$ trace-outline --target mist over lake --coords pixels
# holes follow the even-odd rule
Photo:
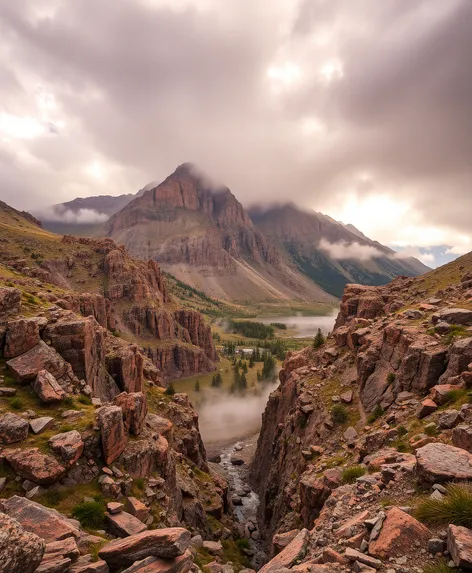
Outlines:
[[[338,313],[338,309],[335,309],[331,314],[323,316],[305,316],[301,315],[287,316],[258,317],[256,320],[265,324],[275,323],[284,323],[289,331],[296,331],[290,335],[294,338],[301,338],[314,337],[319,327],[325,335],[333,330],[335,320]]]

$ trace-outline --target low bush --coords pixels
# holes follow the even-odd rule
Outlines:
[[[100,529],[104,527],[105,508],[102,503],[95,501],[90,501],[88,502],[83,502],[75,506],[72,510],[72,516],[80,522],[82,526],[94,529]]]
[[[396,374],[393,372],[389,372],[387,376],[387,383],[390,385],[394,383],[396,378]]]
[[[374,409],[371,413],[367,418],[367,422],[370,424],[374,423],[375,421],[383,415],[384,411],[380,404],[377,404]]]
[[[364,466],[356,465],[347,468],[343,470],[341,478],[344,484],[350,484],[355,483],[356,479],[363,476],[366,472],[366,468]]]
[[[447,493],[442,499],[434,499],[428,498],[419,503],[416,510],[416,516],[421,521],[432,524],[447,524],[451,523],[460,526],[472,528],[472,484],[468,483],[462,484],[450,484],[446,487]]]
[[[451,569],[445,559],[441,559],[441,560],[435,563],[426,565],[423,569],[423,573],[452,573],[456,572],[459,573],[459,570],[455,568]]]
[[[171,381],[165,391],[165,394],[168,395],[172,396],[173,395],[176,393],[175,387],[173,385]]]
[[[24,405],[23,401],[18,397],[14,397],[16,398],[12,398],[9,403],[11,408],[16,410],[20,410],[23,409]]]
[[[349,418],[349,414],[346,408],[341,404],[335,404],[331,409],[331,415],[334,422],[338,424],[342,424],[346,422]]]

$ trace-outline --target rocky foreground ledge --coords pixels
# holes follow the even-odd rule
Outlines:
[[[288,355],[280,375],[280,386],[269,398],[251,474],[252,484],[261,497],[260,528],[269,540],[273,559],[261,568],[262,573],[285,571],[328,573],[341,571],[402,573],[459,571],[453,567],[472,570],[472,332],[472,274],[454,266],[444,276],[433,273],[418,279],[399,278],[386,287],[347,286],[334,332],[319,349],[310,348]]]

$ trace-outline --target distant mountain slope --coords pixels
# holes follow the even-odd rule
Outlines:
[[[71,233],[77,235],[98,235],[103,234],[103,230],[102,225],[110,216],[119,211],[126,205],[136,197],[141,196],[150,186],[146,186],[135,194],[130,193],[117,196],[107,195],[102,195],[75,199],[67,202],[57,204],[43,210],[39,210],[34,213],[41,221],[45,229],[60,234],[66,234]]]
[[[112,216],[106,224],[106,234],[118,242],[126,245],[132,255],[141,258],[151,258],[157,260],[164,269],[179,279],[215,298],[240,301],[305,300],[320,302],[334,302],[332,298],[279,255],[274,247],[254,225],[242,206],[226,186],[214,187],[189,164],[183,164],[162,183],[129,203],[120,211]]]
[[[342,296],[345,285],[352,282],[371,285],[380,285],[385,284],[398,275],[415,276],[431,270],[415,258],[402,258],[392,250],[368,238],[351,225],[344,225],[323,214],[312,211],[304,211],[291,204],[286,204],[265,208],[255,208],[249,211],[252,220],[257,227],[279,247],[301,271],[328,292],[338,297]]]

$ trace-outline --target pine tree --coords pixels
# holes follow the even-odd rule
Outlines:
[[[165,391],[165,394],[172,396],[173,395],[176,393],[175,387],[174,387],[172,382],[171,381]]]
[[[324,337],[320,328],[319,327],[316,335],[315,335],[313,343],[313,347],[316,349],[317,349],[324,345],[325,341],[325,337]]]

